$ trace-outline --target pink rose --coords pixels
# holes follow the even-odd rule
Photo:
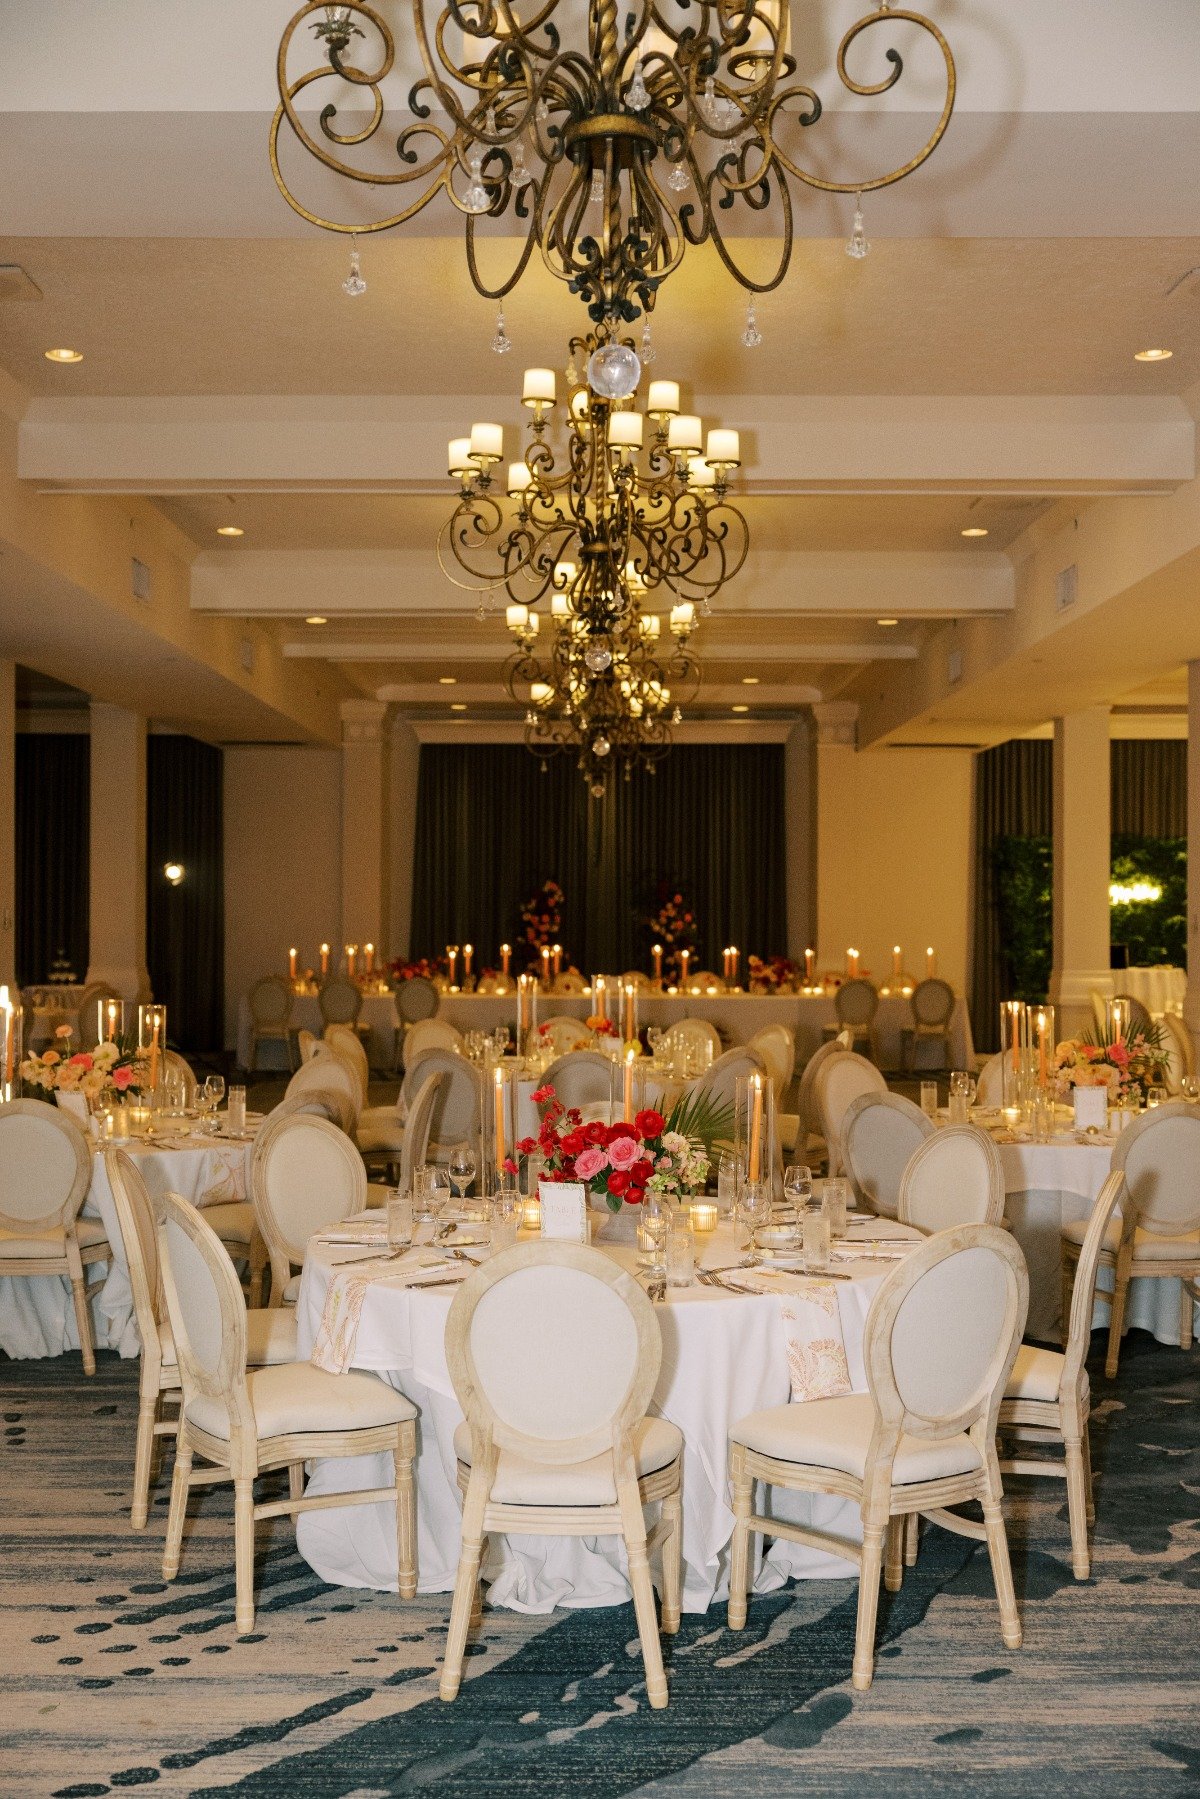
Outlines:
[[[616,1138],[609,1144],[608,1155],[613,1168],[619,1171],[627,1171],[641,1158],[641,1145],[633,1136],[621,1136]]]
[[[114,1086],[120,1091],[126,1091],[134,1082],[134,1070],[128,1066],[121,1066],[115,1070],[112,1078]]]
[[[590,1181],[607,1165],[608,1159],[606,1152],[595,1146],[585,1147],[577,1156],[575,1162],[577,1176],[584,1181]]]

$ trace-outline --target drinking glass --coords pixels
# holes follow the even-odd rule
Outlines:
[[[807,1164],[789,1164],[785,1170],[783,1187],[785,1198],[789,1203],[789,1209],[793,1209],[798,1216],[811,1202],[812,1192],[812,1178],[811,1171]]]
[[[802,1221],[802,1241],[803,1257],[806,1269],[813,1271],[824,1270],[828,1265],[831,1239],[830,1220],[826,1212],[814,1206],[807,1210]]]
[[[470,1144],[464,1141],[460,1143],[452,1150],[448,1167],[448,1176],[460,1206],[465,1193],[475,1178],[477,1167],[475,1154]]]
[[[246,1087],[238,1085],[229,1087],[227,1113],[227,1127],[230,1132],[239,1135],[245,1133],[246,1121]]]
[[[845,1178],[837,1177],[825,1181],[821,1208],[829,1222],[831,1238],[844,1237],[846,1233],[849,1198],[849,1183]]]
[[[641,1204],[638,1225],[640,1251],[639,1259],[652,1277],[663,1278],[665,1274],[666,1243],[672,1228],[671,1212],[657,1193],[648,1193]]]
[[[497,1056],[501,1058],[508,1054],[509,1046],[509,1032],[506,1024],[495,1028],[492,1035],[492,1040]]]
[[[1167,1089],[1160,1085],[1153,1085],[1147,1088],[1146,1101],[1147,1109],[1155,1108],[1162,1104],[1167,1103],[1168,1097]]]
[[[213,1116],[213,1126],[215,1129],[215,1113],[225,1095],[226,1085],[224,1078],[219,1075],[209,1075],[204,1082],[204,1090],[208,1098],[210,1111]]]
[[[522,1216],[522,1203],[518,1188],[513,1184],[504,1184],[494,1197],[491,1209],[489,1237],[490,1253],[495,1254],[516,1245],[518,1231]]]
[[[1183,1075],[1180,1085],[1182,1099],[1190,1103],[1194,1103],[1200,1099],[1200,1078],[1193,1075]]]
[[[769,1185],[762,1181],[747,1181],[742,1186],[739,1207],[740,1220],[747,1232],[747,1252],[744,1266],[757,1266],[762,1260],[757,1238],[757,1232],[769,1223],[771,1214],[771,1198]]]
[[[938,1087],[936,1081],[922,1081],[920,1088],[920,1104],[922,1112],[932,1121],[936,1120],[938,1105]]]
[[[406,1246],[412,1243],[414,1232],[414,1209],[412,1195],[398,1191],[387,1203],[387,1242],[390,1247]]]
[[[653,1056],[657,1056],[658,1049],[664,1038],[664,1031],[662,1027],[651,1025],[646,1030],[647,1043]]]
[[[738,1168],[735,1154],[731,1151],[721,1151],[718,1159],[717,1176],[718,1216],[724,1218],[732,1217],[736,1209],[738,1193]]]
[[[975,1096],[975,1082],[969,1074],[963,1071],[956,1071],[951,1074],[949,1088],[949,1120],[951,1124],[964,1124],[968,1122],[969,1108]]]
[[[690,1227],[676,1218],[666,1242],[666,1278],[668,1286],[680,1288],[690,1286],[694,1276],[695,1254],[695,1237]]]

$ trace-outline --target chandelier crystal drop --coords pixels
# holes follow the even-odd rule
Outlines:
[[[837,49],[837,76],[848,93],[871,100],[890,93],[915,57],[919,82],[928,83],[935,59],[944,85],[944,102],[931,134],[904,163],[876,177],[837,181],[803,166],[802,136],[822,118],[822,99],[799,81],[791,43],[791,0],[668,0],[622,13],[614,0],[546,0],[518,17],[510,0],[451,0],[430,16],[413,0],[354,0],[341,6],[306,0],[284,29],[277,56],[279,99],[270,130],[270,159],[279,190],[301,217],[332,232],[384,231],[406,223],[440,194],[464,216],[467,265],[477,292],[496,301],[512,290],[536,249],[551,272],[582,299],[594,323],[614,328],[652,310],[658,290],[691,246],[711,242],[731,276],[750,292],[770,292],[789,269],[799,190],[858,195],[897,183],[925,164],[945,134],[955,102],[956,70],[949,44],[937,25],[919,11],[880,5],[847,29]],[[323,217],[299,196],[300,176],[311,167],[296,152],[370,191],[379,213],[365,221]],[[488,243],[489,259],[515,237],[516,253],[493,281],[479,268],[477,220],[498,226]],[[768,243],[773,262],[762,269],[762,249]]]
[[[485,605],[502,592],[515,649],[505,669],[506,687],[525,719],[525,742],[539,756],[572,752],[593,793],[638,766],[651,767],[670,750],[672,728],[698,689],[701,671],[689,646],[699,616],[744,563],[748,548],[747,522],[728,496],[728,481],[741,462],[739,432],[714,425],[705,436],[700,418],[682,411],[678,383],[653,379],[639,399],[643,372],[632,346],[595,333],[571,342],[565,413],[559,406],[558,377],[551,367],[525,370],[522,395],[529,432],[521,459],[505,462],[504,426],[483,421],[449,444],[448,473],[458,485],[458,501],[437,540],[440,566],[455,585],[479,593]]]

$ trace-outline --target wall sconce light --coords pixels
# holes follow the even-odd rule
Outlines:
[[[185,866],[177,861],[169,861],[163,865],[163,874],[168,883],[175,887],[179,886],[185,878]]]

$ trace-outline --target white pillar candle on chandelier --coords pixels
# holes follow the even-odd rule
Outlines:
[[[643,444],[643,419],[641,414],[636,412],[616,411],[610,415],[608,435],[610,446],[621,448],[640,449]]]
[[[706,462],[713,467],[731,468],[740,466],[740,439],[738,430],[723,428],[713,428],[708,431],[705,455]]]
[[[702,446],[702,425],[699,415],[678,414],[671,418],[668,429],[668,447],[672,452],[682,455],[693,454],[699,456]]]
[[[518,497],[528,489],[533,483],[533,475],[527,464],[523,461],[510,463],[508,468],[507,489],[509,497]]]
[[[524,370],[522,403],[539,413],[543,407],[555,405],[556,397],[556,374],[553,369],[539,368],[532,368]]]
[[[448,473],[451,478],[459,479],[474,472],[470,454],[471,448],[471,437],[457,437],[448,441]]]
[[[511,603],[506,606],[505,618],[507,627],[514,635],[524,632],[528,627],[530,616],[529,608],[525,605],[520,603]]]
[[[673,634],[680,636],[686,635],[693,629],[695,614],[695,608],[692,601],[684,601],[670,608],[670,628]]]
[[[680,391],[678,383],[670,380],[656,380],[649,383],[648,397],[646,410],[651,416],[661,420],[678,414],[680,402]]]
[[[503,428],[499,424],[475,422],[472,426],[470,441],[470,461],[485,467],[502,459],[503,455]]]

